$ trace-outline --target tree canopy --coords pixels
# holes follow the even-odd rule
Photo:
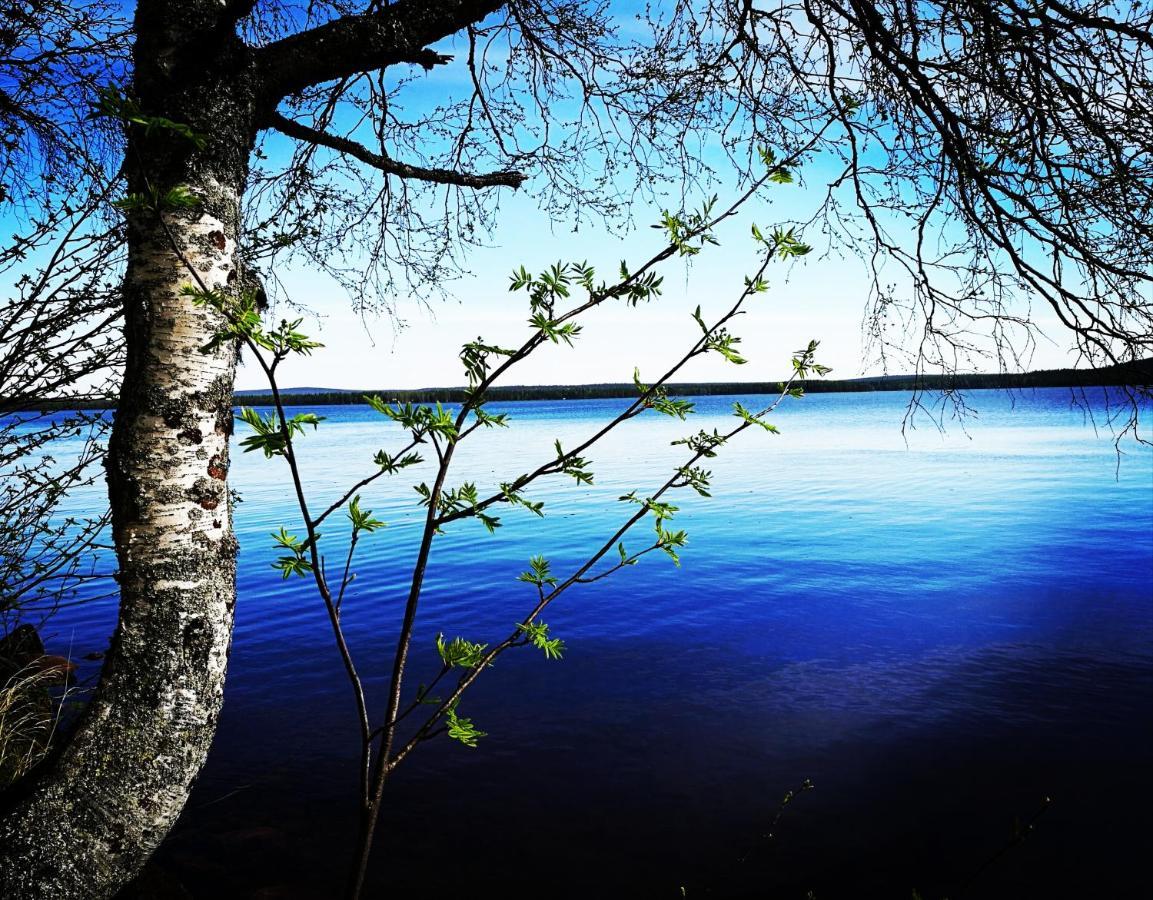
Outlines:
[[[469,248],[497,234],[500,192],[521,186],[559,218],[620,220],[638,200],[688,193],[712,176],[759,171],[758,147],[837,164],[811,217],[834,245],[865,255],[875,276],[869,327],[879,346],[931,369],[956,365],[968,351],[999,352],[1007,369],[1031,346],[1031,302],[1052,308],[1090,364],[1121,362],[1147,355],[1151,331],[1146,300],[1150,252],[1150,13],[1147,3],[1041,0],[1005,3],[692,0],[655,4],[572,0],[437,4],[419,12],[407,3],[291,2],[228,2],[210,26],[234,30],[238,56],[231,64],[261,82],[259,134],[244,203],[243,254],[274,288],[284,260],[324,269],[343,283],[358,306],[381,307],[402,291],[436,289]],[[0,120],[8,137],[0,151],[9,219],[57,226],[121,176],[122,137],[90,114],[103,88],[129,88],[134,72],[130,26],[116,4],[43,2],[11,4],[0,76]],[[150,4],[141,4],[136,29],[147,28]]]

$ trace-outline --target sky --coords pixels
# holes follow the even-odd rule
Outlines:
[[[280,268],[277,275],[293,301],[313,311],[302,328],[327,345],[308,359],[287,362],[280,372],[280,385],[352,389],[436,387],[462,385],[465,379],[457,357],[461,345],[478,337],[503,346],[519,346],[528,335],[526,295],[508,293],[509,272],[522,265],[535,273],[557,261],[587,261],[609,276],[624,258],[637,265],[661,247],[661,233],[646,227],[661,216],[656,206],[631,210],[635,228],[624,236],[588,226],[575,233],[570,222],[552,221],[533,200],[533,181],[515,194],[503,187],[496,230],[485,237],[491,248],[472,252],[464,261],[468,273],[444,286],[447,297],[426,307],[413,298],[396,297],[394,318],[360,319],[341,289],[313,270]],[[698,303],[707,322],[729,307],[760,262],[749,229],[754,222],[767,230],[779,223],[809,218],[841,170],[818,159],[802,171],[803,184],[772,185],[717,231],[721,244],[691,261],[673,260],[664,266],[665,290],[659,301],[634,309],[608,302],[584,320],[584,332],[575,348],[548,346],[507,375],[506,384],[566,384],[629,381],[636,366],[644,379],[664,372],[700,334],[690,315]],[[801,235],[815,248],[813,254],[789,264],[774,263],[769,272],[770,292],[760,295],[734,327],[749,364],[737,367],[714,355],[699,359],[676,376],[679,381],[774,381],[788,375],[792,353],[814,339],[822,342],[817,359],[841,378],[911,371],[912,365],[893,358],[883,367],[867,344],[863,325],[873,279],[862,258],[829,252],[818,233]],[[449,41],[436,49],[455,55],[455,61],[405,85],[403,97],[408,116],[419,115],[423,103],[433,107],[454,91],[472,92],[461,63],[468,50]],[[1040,342],[1028,364],[1033,369],[1072,366],[1067,336],[1057,327],[1046,329],[1059,343]],[[241,366],[237,385],[241,390],[267,387],[257,366]],[[737,195],[736,185],[717,185],[722,208]],[[900,284],[898,269],[893,264],[884,277]],[[723,171],[726,164],[719,153],[709,161]],[[1033,309],[1034,317],[1045,327],[1045,309]],[[626,13],[637,4],[623,0]],[[996,369],[992,360],[982,370]]]
[[[446,285],[447,298],[426,306],[412,298],[396,298],[396,318],[358,318],[341,289],[317,273],[298,269],[280,273],[292,300],[312,310],[301,329],[326,344],[309,358],[285,362],[279,377],[281,386],[349,389],[410,388],[461,385],[465,379],[457,357],[461,345],[479,337],[502,346],[516,346],[529,336],[527,295],[508,291],[510,272],[521,265],[536,273],[557,261],[587,261],[609,277],[624,258],[634,267],[662,247],[661,233],[646,226],[659,218],[659,208],[635,211],[636,228],[623,236],[588,227],[575,234],[568,223],[550,221],[526,192],[503,204],[491,248],[473,252],[466,261],[469,273]],[[723,314],[739,296],[745,275],[754,273],[760,261],[750,230],[753,222],[765,229],[808,210],[825,188],[818,178],[807,184],[777,185],[718,229],[719,245],[690,260],[674,259],[663,264],[663,296],[635,308],[609,301],[584,319],[584,330],[575,347],[547,345],[506,376],[506,384],[572,384],[631,381],[634,366],[650,381],[668,368],[700,334],[690,315],[699,303],[706,322]],[[871,281],[861,258],[829,252],[816,234],[803,236],[815,246],[811,255],[788,263],[773,262],[768,271],[769,291],[754,298],[730,330],[740,336],[747,364],[738,367],[713,354],[699,358],[677,374],[676,381],[776,381],[788,375],[792,353],[814,339],[821,342],[818,361],[833,368],[832,378],[852,378],[884,371],[866,345],[863,324]],[[1041,342],[1034,354],[1031,368],[1058,368],[1073,364],[1063,344]],[[238,389],[259,389],[267,386],[256,366],[241,364]],[[908,371],[891,360],[889,372]]]
[[[537,205],[531,182],[516,194],[502,188],[501,210],[487,249],[473,251],[464,261],[468,273],[444,286],[446,297],[427,306],[412,297],[396,297],[393,317],[361,318],[339,286],[314,270],[278,267],[276,276],[296,304],[309,310],[302,329],[326,345],[307,359],[288,360],[280,371],[280,386],[349,389],[409,388],[460,385],[466,380],[457,355],[462,344],[478,337],[503,346],[519,346],[529,335],[526,295],[508,293],[509,272],[522,265],[536,272],[557,261],[587,261],[610,277],[624,258],[634,268],[662,246],[661,233],[646,227],[660,218],[659,207],[633,209],[634,228],[623,235],[587,225],[575,233],[570,222],[554,221]],[[837,172],[819,161],[801,173],[805,183],[771,186],[716,231],[721,244],[691,261],[676,258],[663,265],[664,296],[637,308],[610,301],[583,320],[584,331],[575,348],[548,345],[508,375],[506,384],[551,384],[628,382],[639,367],[642,379],[656,380],[700,335],[690,313],[699,304],[706,322],[727,311],[760,261],[749,228],[754,222],[767,231],[778,223],[808,218]],[[883,368],[865,342],[864,322],[872,281],[863,259],[829,252],[818,233],[800,236],[814,246],[813,254],[790,263],[774,263],[768,271],[769,291],[755,298],[732,328],[742,339],[740,349],[749,364],[736,367],[715,354],[699,359],[677,374],[676,381],[775,381],[789,375],[791,355],[812,340],[821,341],[817,359],[839,378],[910,370],[898,359]],[[423,103],[435,105],[444,91],[472,90],[463,74],[461,46],[439,48],[456,54],[458,59],[405,88],[416,114]],[[1048,330],[1060,343],[1040,343],[1030,362],[1032,369],[1072,365],[1066,336],[1059,327]],[[266,389],[261,371],[250,362],[240,367],[238,389]],[[721,208],[736,196],[736,185],[716,185]],[[273,314],[297,316],[291,309],[272,310]]]
[[[633,268],[662,247],[661,233],[645,226],[660,215],[638,213],[638,227],[623,237],[587,227],[575,235],[567,223],[553,223],[526,196],[506,205],[490,248],[473,253],[466,262],[471,272],[447,286],[448,298],[424,304],[404,297],[396,299],[399,324],[387,318],[359,319],[338,287],[309,271],[289,272],[284,280],[293,300],[316,310],[303,328],[327,346],[281,372],[282,384],[344,388],[444,386],[464,383],[457,355],[462,344],[480,337],[503,346],[517,346],[529,336],[527,294],[508,292],[510,272],[521,264],[535,273],[557,261],[588,261],[608,278],[626,258]],[[699,304],[705,317],[722,315],[741,293],[744,275],[755,271],[759,259],[750,232],[752,213],[728,224],[718,233],[722,244],[691,260],[671,259],[661,269],[665,279],[662,297],[634,308],[612,300],[583,319],[584,331],[574,347],[548,345],[508,375],[508,384],[556,384],[631,381],[634,365],[647,377],[664,370],[700,335],[690,313]],[[863,293],[835,265],[774,266],[769,293],[758,296],[732,330],[740,336],[749,364],[737,367],[718,358],[699,361],[677,380],[775,380],[787,368],[789,354],[812,338],[823,339],[826,355],[857,373]],[[252,366],[242,366],[237,387],[262,388],[262,374]]]

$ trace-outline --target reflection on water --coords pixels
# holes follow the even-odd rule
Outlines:
[[[781,436],[747,435],[715,461],[713,499],[684,498],[676,521],[691,537],[679,571],[662,556],[567,597],[546,618],[571,649],[561,664],[532,655],[505,656],[462,706],[490,736],[472,751],[448,742],[428,746],[395,781],[373,887],[432,897],[456,895],[461,884],[487,884],[502,896],[678,896],[680,884],[699,895],[804,897],[950,895],[975,876],[964,897],[1141,896],[1153,883],[1142,861],[1153,782],[1153,452],[1129,445],[1119,467],[1110,435],[1093,429],[1065,391],[972,394],[978,420],[900,434],[905,395],[816,395],[780,410]],[[238,622],[225,712],[211,761],[163,858],[202,896],[333,896],[348,852],[356,738],[353,711],[317,598],[271,571],[270,530],[293,521],[281,468],[248,454],[234,464],[242,563]],[[524,612],[532,591],[514,580],[531,554],[544,552],[563,573],[624,516],[618,495],[635,488],[643,496],[680,457],[668,441],[701,427],[722,426],[732,398],[704,398],[692,425],[658,419],[633,422],[592,456],[596,490],[556,482],[530,494],[552,512],[544,521],[513,509],[495,538],[465,521],[440,538],[429,579],[412,678],[433,674],[436,632],[499,640]],[[363,499],[391,526],[369,542],[344,619],[372,690],[381,691],[420,516],[410,486],[418,474]],[[478,436],[452,480],[491,486],[550,457],[553,439],[574,446],[618,401],[508,404],[514,429]],[[322,496],[371,468],[371,454],[397,437],[364,408],[335,408],[302,446],[310,480]],[[107,605],[70,610],[56,622],[57,639],[98,650],[114,622]],[[1028,840],[982,871],[1047,795],[1053,799]],[[814,781],[765,838],[783,794],[807,778]]]

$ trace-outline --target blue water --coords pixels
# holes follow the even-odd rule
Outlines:
[[[1130,440],[1115,448],[1105,396],[1051,391],[968,394],[977,417],[902,429],[908,394],[815,395],[785,405],[772,417],[782,434],[746,433],[713,461],[713,498],[680,492],[676,524],[690,534],[679,570],[662,554],[559,600],[544,617],[569,648],[561,663],[526,649],[503,657],[460,706],[488,735],[474,751],[446,739],[423,748],[394,780],[374,868],[374,891],[397,885],[401,896],[450,896],[462,884],[486,884],[502,896],[680,896],[818,896],[1033,897],[1146,896],[1153,882],[1143,858],[1153,842],[1153,451]],[[199,896],[334,896],[347,858],[355,774],[356,720],[320,602],[304,580],[282,581],[272,568],[271,530],[297,521],[282,462],[238,453],[233,466],[241,565],[237,626],[225,708],[213,754],[185,816],[161,857]],[[495,537],[471,521],[456,523],[435,543],[410,670],[413,685],[436,674],[435,634],[498,641],[531,606],[534,590],[514,579],[537,552],[566,574],[628,514],[620,493],[649,494],[684,454],[668,442],[699,428],[727,427],[733,398],[702,398],[690,424],[645,415],[591,451],[594,488],[555,478],[529,493],[550,515],[506,509]],[[429,476],[426,467],[364,492],[363,504],[390,524],[364,543],[343,621],[370,691],[380,702],[422,517],[411,484]],[[478,433],[462,446],[450,485],[470,479],[489,489],[550,457],[554,438],[572,447],[622,405],[617,401],[506,404],[511,430]],[[329,407],[326,422],[299,445],[317,507],[371,468],[372,453],[401,446],[398,431],[364,407]],[[107,602],[64,610],[52,630],[78,654],[103,645],[115,618]],[[998,857],[1018,821],[1037,814],[1052,799],[1026,841]],[[330,567],[342,559],[344,519],[325,530]],[[781,796],[807,778],[815,784],[772,826]],[[649,526],[625,543],[640,550]]]

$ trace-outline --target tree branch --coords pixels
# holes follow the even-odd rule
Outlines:
[[[267,119],[270,127],[292,138],[336,150],[388,174],[407,179],[414,179],[441,184],[473,188],[504,186],[519,188],[527,177],[524,173],[507,170],[483,174],[465,173],[449,169],[421,167],[398,161],[386,155],[374,152],[356,141],[311,128],[288,118],[277,112],[272,112]]]
[[[430,45],[461,30],[467,25],[481,21],[504,5],[503,0],[446,0],[433,4],[415,0],[401,0],[370,14],[345,16],[328,23],[270,44],[256,53],[256,64],[259,75],[261,105],[270,116],[281,99],[310,86],[357,73],[377,70],[399,63],[422,65],[426,70],[448,62],[450,58],[429,49]]]
[[[231,25],[234,25],[251,14],[256,4],[257,0],[227,0],[221,15],[223,21]]]

